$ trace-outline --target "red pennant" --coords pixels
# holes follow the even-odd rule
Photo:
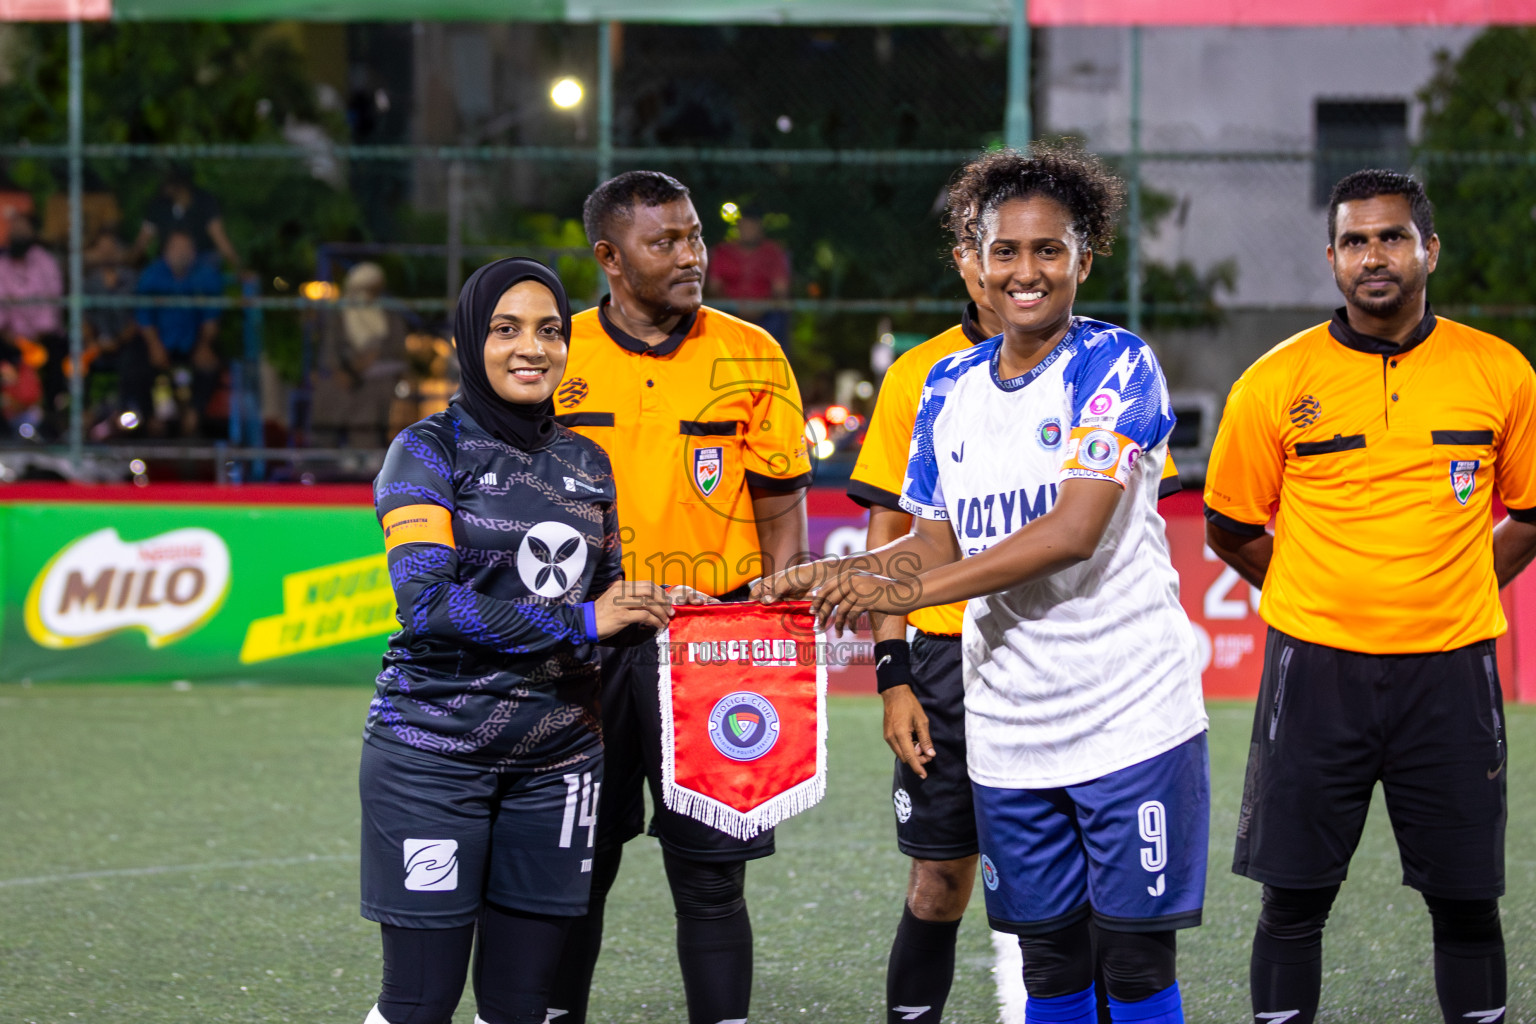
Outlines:
[[[806,601],[765,606],[755,603],[678,606],[668,629],[658,635],[662,724],[663,796],[667,807],[739,838],[747,838],[817,804],[825,793],[826,755],[826,666],[817,655],[816,632]]]

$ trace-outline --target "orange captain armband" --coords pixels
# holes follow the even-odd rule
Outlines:
[[[1124,487],[1129,479],[1130,470],[1143,454],[1141,447],[1128,437],[1104,428],[1088,427],[1075,427],[1072,431],[1067,443],[1061,474],[1062,479],[1075,478],[1104,479],[1112,480]]]
[[[435,504],[418,504],[398,508],[386,514],[382,521],[386,552],[402,544],[415,543],[439,544],[454,548],[451,513],[447,509]]]

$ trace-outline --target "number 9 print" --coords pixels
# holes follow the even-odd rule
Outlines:
[[[1143,803],[1138,809],[1138,824],[1140,839],[1151,845],[1142,847],[1140,851],[1140,860],[1142,868],[1150,873],[1159,873],[1155,884],[1147,887],[1149,894],[1155,897],[1162,895],[1165,890],[1165,880],[1162,874],[1167,862],[1166,809],[1160,801],[1152,800]]]

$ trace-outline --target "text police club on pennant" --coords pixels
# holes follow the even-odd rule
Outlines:
[[[668,629],[657,635],[659,694],[662,719],[663,799],[669,808],[739,838],[748,838],[820,802],[826,788],[826,664],[818,654],[813,620],[804,601],[770,606],[737,603],[678,607]]]

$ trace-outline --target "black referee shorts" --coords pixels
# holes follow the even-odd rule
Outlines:
[[[927,716],[935,758],[926,765],[927,779],[921,778],[899,757],[894,763],[893,802],[897,823],[897,844],[903,855],[924,860],[952,860],[977,855],[978,845],[973,796],[967,770],[961,647],[960,638],[919,632],[910,645],[914,693]]]
[[[695,861],[736,862],[768,856],[774,852],[774,832],[770,828],[745,841],[666,808],[661,791],[661,723],[658,657],[654,642],[636,646],[601,649],[601,712],[604,740],[604,779],[598,813],[598,841],[601,846],[619,845],[645,831],[644,791],[648,783],[654,808],[649,830],[670,853]]]
[[[1362,832],[1375,783],[1380,779],[1400,853],[1404,883],[1428,895],[1453,899],[1487,899],[1503,895],[1507,773],[1501,690],[1493,640],[1445,652],[1413,655],[1366,655],[1309,643],[1270,629],[1237,832],[1234,872],[1265,883],[1290,888],[1319,888],[1342,882]]]

